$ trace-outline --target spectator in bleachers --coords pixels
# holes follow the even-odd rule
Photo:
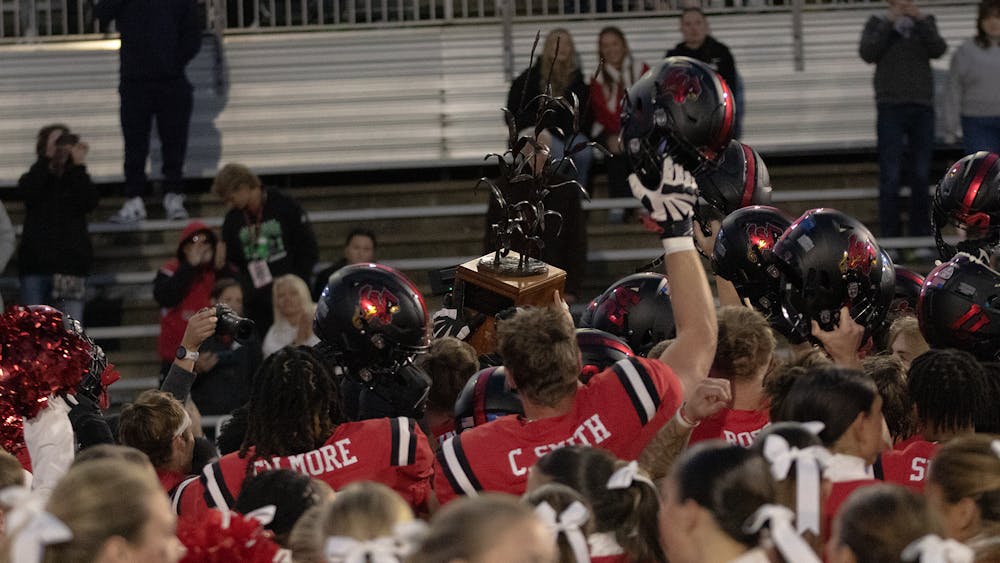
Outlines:
[[[278,277],[291,273],[305,280],[311,279],[313,268],[319,255],[316,238],[306,213],[294,199],[275,189],[264,188],[258,177],[243,164],[231,163],[220,169],[213,183],[212,191],[230,206],[222,227],[222,238],[226,244],[228,260],[233,263],[250,283],[244,294],[247,316],[256,322],[258,330],[264,331],[272,324],[272,281]]]
[[[912,185],[909,214],[911,236],[928,236],[931,232],[930,218],[929,171],[932,158],[934,134],[933,82],[930,61],[944,55],[947,45],[938,32],[933,15],[922,13],[913,0],[888,0],[888,10],[884,13],[870,16],[861,35],[859,53],[864,62],[876,64],[874,83],[876,102],[879,169],[879,209],[880,237],[901,236],[899,194],[903,168],[907,170]],[[910,160],[904,162],[904,146],[908,143]]]
[[[207,415],[227,415],[248,400],[252,378],[262,359],[260,336],[254,333],[251,339],[239,343],[229,335],[212,335],[201,345],[199,358],[195,362],[196,378],[191,388],[191,397],[201,413]],[[224,278],[217,281],[211,292],[211,305],[223,304],[227,306],[238,316],[244,316],[243,299],[243,288],[234,278]]]
[[[185,68],[200,50],[202,33],[196,0],[169,0],[153,5],[125,0],[100,0],[94,8],[94,13],[104,27],[113,19],[121,36],[119,89],[121,108],[120,114],[124,145],[125,204],[110,220],[117,222],[132,223],[146,219],[146,210],[142,199],[147,180],[145,169],[149,154],[151,130],[154,117],[162,149],[164,194],[163,203],[168,220],[188,219],[183,196],[183,170],[193,105],[193,87],[185,75]]]
[[[16,244],[16,239],[15,230],[4,205],[0,201],[0,273],[2,273],[13,255]],[[2,296],[0,294],[0,311],[4,310],[4,304]]]
[[[603,61],[600,71],[590,83],[590,101],[594,124],[591,136],[609,150],[613,156],[605,159],[608,177],[608,187],[609,197],[620,198],[630,197],[631,193],[627,183],[628,164],[622,150],[620,138],[620,106],[626,91],[649,67],[643,62],[634,58],[622,30],[615,26],[608,26],[601,30],[598,39],[598,47],[599,59]],[[620,222],[624,217],[624,210],[612,210],[609,215],[614,222]]]
[[[18,255],[18,267],[20,278],[20,301],[24,304],[49,304],[83,322],[85,289],[85,277],[89,274],[93,260],[93,250],[88,232],[87,214],[98,206],[99,194],[86,169],[85,160],[90,147],[61,123],[42,127],[37,136],[36,148],[37,160],[18,182],[19,195],[25,203],[26,212]]]
[[[588,87],[584,80],[578,55],[570,32],[563,28],[556,28],[549,32],[545,39],[541,55],[520,75],[512,83],[508,94],[506,107],[514,114],[517,131],[534,130],[539,116],[537,97],[551,88],[551,95],[569,99],[574,94],[581,106],[579,129],[574,128],[574,117],[571,112],[562,110],[549,123],[562,130],[562,134],[548,128],[540,134],[538,140],[549,147],[551,156],[556,159],[560,158],[578,144],[590,141],[587,136],[590,131],[589,112],[584,110],[588,103]],[[588,148],[571,155],[577,170],[577,179],[583,187],[587,186],[593,156]]]
[[[961,132],[965,154],[971,154],[981,150],[1000,153],[1000,3],[996,0],[982,0],[979,5],[975,36],[962,43],[952,56],[945,102],[946,135],[956,136]]]
[[[311,300],[308,289],[304,281],[294,274],[287,274],[276,279],[273,284],[274,322],[265,335],[262,348],[264,359],[286,346],[313,346],[319,343],[319,338],[313,333],[313,319],[315,315],[316,303]]]
[[[708,64],[720,74],[733,93],[736,107],[736,123],[734,138],[741,138],[742,118],[744,113],[742,89],[742,84],[737,71],[734,58],[728,47],[714,38],[710,33],[710,27],[704,12],[698,6],[688,6],[682,10],[680,18],[680,31],[684,39],[667,52],[665,56],[687,56]]]
[[[192,221],[183,230],[174,256],[158,270],[153,287],[154,298],[160,307],[160,330],[158,346],[161,362],[161,373],[165,374],[175,357],[188,320],[196,312],[210,305],[211,293],[217,279],[227,275],[224,245],[220,243],[212,229],[200,221]]]
[[[376,262],[375,254],[377,247],[375,232],[363,227],[354,227],[348,234],[344,245],[342,257],[331,265],[318,273],[313,288],[312,297],[314,301],[318,301],[331,275],[344,266],[354,264]]]

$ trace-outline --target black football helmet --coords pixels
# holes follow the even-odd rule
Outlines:
[[[577,343],[581,353],[582,365],[580,380],[585,383],[593,376],[620,360],[633,356],[633,352],[625,341],[607,332],[591,328],[578,328],[576,332]]]
[[[508,386],[506,379],[506,372],[502,366],[491,366],[479,371],[470,378],[456,399],[455,408],[455,428],[458,433],[510,414],[523,414],[523,407],[516,390]]]
[[[799,342],[799,335],[795,334],[781,312],[780,273],[775,262],[773,251],[776,242],[791,224],[793,220],[781,210],[768,206],[752,206],[732,211],[722,222],[711,259],[713,270],[718,276],[731,282],[741,298],[766,317],[773,328],[788,338]]]
[[[667,154],[693,173],[706,163],[716,160],[733,137],[735,121],[735,107],[731,89],[717,73],[704,63],[688,57],[668,57],[656,64],[630,87],[623,101],[621,113],[621,139],[632,169],[645,186],[655,186],[660,184],[663,158]]]
[[[941,264],[929,273],[922,287],[917,307],[917,315],[922,335],[932,347],[961,349],[970,352],[981,361],[1000,361],[1000,274],[972,255],[959,252],[947,262]]]
[[[890,313],[896,316],[908,314],[915,314],[922,286],[926,278],[906,268],[896,265],[894,268],[894,298],[890,309]]]
[[[984,250],[988,255],[1000,242],[1000,161],[1000,155],[983,151],[962,157],[948,170],[937,186],[933,200],[933,210],[932,217],[937,247],[942,260],[948,260],[958,252],[978,253]],[[944,241],[942,229],[950,225],[964,231],[967,238],[953,247]]]
[[[345,266],[332,275],[318,302],[313,326],[316,336],[337,354],[342,365],[363,367],[381,365],[398,361],[400,357],[425,352],[429,344],[427,309],[423,298],[416,286],[399,272],[387,266],[369,263]]]
[[[732,140],[714,166],[705,166],[696,177],[700,198],[696,213],[696,217],[703,226],[706,222],[702,212],[706,206],[714,207],[723,217],[738,209],[754,205],[768,205],[771,201],[771,191],[770,178],[767,168],[758,152],[751,147],[737,140]]]
[[[630,275],[614,283],[597,298],[592,317],[587,325],[582,327],[597,329],[611,334],[624,340],[635,353],[642,355],[660,341],[673,338],[677,333],[666,278],[663,274],[647,272]]]
[[[794,332],[807,339],[811,332],[810,320],[816,320],[823,330],[832,330],[839,322],[839,311],[842,306],[848,306],[853,320],[865,327],[867,336],[882,326],[894,295],[894,277],[891,262],[868,229],[856,219],[834,209],[821,208],[807,211],[790,226],[775,244],[774,254],[781,276],[782,312]]]

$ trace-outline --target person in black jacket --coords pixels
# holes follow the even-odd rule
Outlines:
[[[98,206],[99,194],[86,169],[85,160],[89,147],[61,123],[44,126],[39,132],[36,145],[37,160],[18,182],[19,197],[25,202],[26,211],[18,254],[18,266],[20,278],[20,302],[25,305],[48,304],[83,322],[85,282],[93,261],[93,251],[88,232],[87,214]]]
[[[537,125],[539,116],[539,104],[537,97],[551,88],[550,95],[569,99],[575,94],[579,108],[579,126],[574,128],[574,117],[571,111],[560,110],[548,123],[549,127],[539,135],[539,141],[549,146],[552,158],[560,158],[567,151],[578,145],[589,141],[587,135],[591,128],[592,114],[589,109],[589,90],[582,73],[572,37],[566,29],[556,27],[546,36],[542,53],[533,64],[514,80],[509,90],[506,107],[514,114],[516,126],[520,136]],[[578,172],[577,180],[586,188],[591,164],[593,158],[591,149],[587,148],[573,154],[572,158]],[[555,131],[556,126],[562,131]]]
[[[145,167],[149,151],[151,128],[154,116],[162,148],[164,204],[168,220],[188,219],[183,203],[183,170],[193,103],[193,88],[185,74],[185,67],[196,55],[202,45],[196,0],[100,0],[93,10],[104,27],[113,19],[121,36],[119,89],[121,106],[120,112],[125,151],[124,166],[126,203],[111,219],[116,222],[129,223],[146,219],[146,212],[142,198],[146,185]]]
[[[743,111],[743,104],[742,83],[737,72],[734,58],[728,47],[714,38],[711,34],[706,16],[699,7],[688,7],[682,10],[680,21],[680,29],[684,40],[665,53],[667,57],[684,56],[696,59],[709,65],[718,72],[732,91],[736,105],[736,122],[735,137],[740,139]]]
[[[242,164],[230,163],[221,169],[213,182],[212,191],[230,206],[222,227],[222,236],[226,246],[228,259],[234,264],[249,283],[244,294],[247,316],[256,322],[258,331],[264,334],[273,321],[273,314],[271,293],[273,280],[285,274],[294,274],[305,280],[311,280],[313,269],[318,259],[318,245],[311,225],[305,212],[295,200],[275,189],[267,189],[262,186],[260,179]]]

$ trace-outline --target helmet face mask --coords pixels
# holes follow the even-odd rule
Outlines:
[[[970,352],[981,361],[997,361],[1000,357],[1000,274],[973,256],[965,253],[958,253],[947,262],[943,263],[930,272],[924,282],[917,305],[917,312],[921,332],[931,347],[952,347]]]
[[[936,243],[942,260],[949,260],[958,252],[977,253],[982,250],[987,254],[1000,244],[1000,155],[981,151],[964,157],[951,166],[936,187],[933,203],[932,219]],[[943,229],[950,226],[964,233],[964,240],[953,246],[944,241]]]

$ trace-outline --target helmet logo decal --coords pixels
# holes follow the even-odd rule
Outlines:
[[[949,328],[954,331],[963,331],[963,325],[972,322],[964,331],[968,333],[976,333],[984,327],[989,324],[990,320],[986,314],[978,304],[971,304],[967,312],[953,322]]]
[[[875,247],[868,241],[859,238],[853,234],[849,236],[848,247],[838,267],[842,273],[853,270],[858,271],[865,275],[869,275],[876,262],[877,253]]]
[[[749,243],[747,256],[749,261],[756,264],[761,251],[773,249],[776,242],[783,232],[781,228],[776,225],[769,223],[758,224],[754,223],[749,223],[746,228],[747,239]]]
[[[687,68],[676,67],[669,69],[661,87],[663,93],[672,95],[674,102],[678,104],[683,104],[689,99],[694,100],[698,99],[702,92],[702,86],[700,81],[696,75]]]
[[[631,307],[639,303],[640,299],[638,292],[626,287],[620,287],[615,289],[612,296],[609,300],[609,306],[607,314],[608,321],[620,328],[624,328],[625,318]]]
[[[393,316],[400,310],[400,301],[389,289],[375,289],[369,285],[364,285],[359,292],[359,298],[352,321],[355,327],[362,328],[367,324],[382,325],[388,325],[392,323]]]

